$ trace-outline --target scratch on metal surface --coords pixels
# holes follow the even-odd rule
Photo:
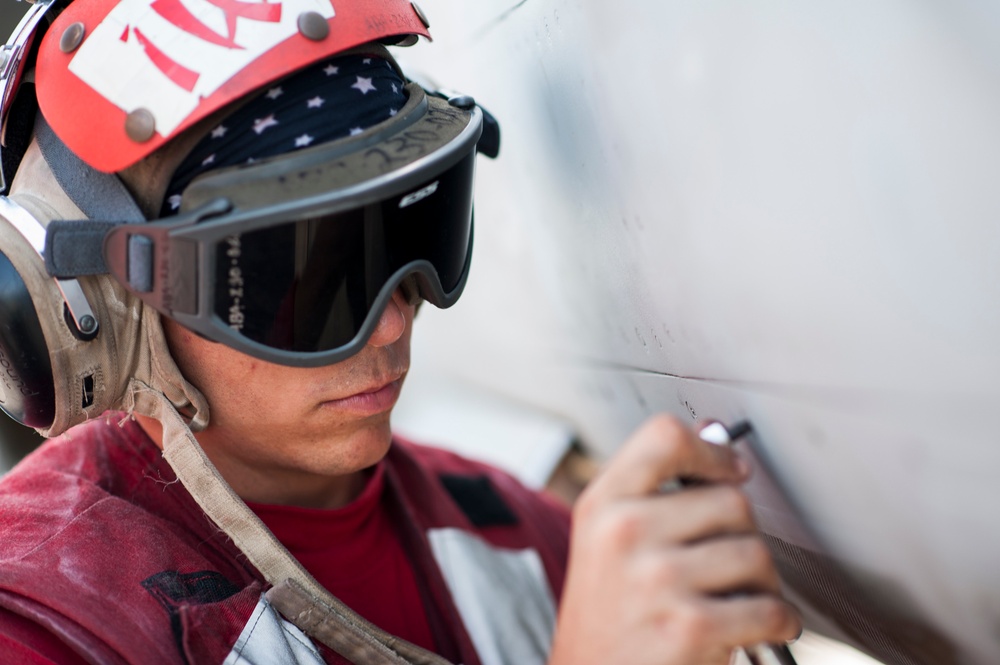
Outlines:
[[[586,366],[599,370],[660,377],[706,384],[769,395],[784,399],[810,403],[823,403],[844,409],[883,412],[887,409],[912,409],[916,403],[931,408],[945,398],[960,399],[971,407],[974,402],[977,408],[987,406],[978,402],[975,395],[938,393],[933,395],[895,388],[878,388],[858,386],[837,386],[749,380],[687,375],[648,368],[633,364],[584,356],[563,359],[570,365]]]
[[[511,14],[524,5],[525,5],[528,0],[520,0],[519,2],[505,10],[493,19],[487,23],[476,33],[475,38],[480,38],[485,36],[501,23],[507,19]]]

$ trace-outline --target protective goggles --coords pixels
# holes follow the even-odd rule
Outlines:
[[[101,238],[106,269],[147,304],[203,336],[266,361],[294,366],[320,366],[343,360],[363,348],[395,290],[404,283],[437,307],[448,307],[458,300],[466,282],[471,255],[473,178],[477,143],[483,131],[483,113],[468,96],[446,100],[425,94],[419,86],[409,84],[407,104],[393,118],[357,136],[240,167],[211,172],[194,180],[183,192],[180,216],[142,224],[86,223]],[[48,227],[46,257],[70,255],[65,244],[72,241],[79,256],[81,222],[53,222]],[[64,266],[49,270],[54,273],[78,272]]]

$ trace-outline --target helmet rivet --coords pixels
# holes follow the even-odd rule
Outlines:
[[[411,2],[411,6],[417,15],[419,19],[426,29],[430,29],[430,24],[428,19],[425,13],[421,9],[415,2]]]
[[[0,52],[0,70],[6,67],[11,55],[11,50],[5,46]],[[0,76],[2,76],[2,72],[0,72]]]
[[[79,322],[80,332],[87,334],[93,333],[97,328],[97,321],[92,315],[83,315]]]
[[[306,38],[313,41],[322,41],[329,35],[330,29],[327,20],[319,13],[312,11],[300,13],[297,19],[297,23],[298,31]]]
[[[148,109],[140,108],[129,113],[126,118],[125,125],[125,131],[127,136],[133,141],[139,143],[143,143],[153,138],[155,131],[155,119],[152,113]]]
[[[81,22],[75,22],[67,27],[60,38],[59,47],[62,52],[67,54],[76,50],[82,42],[86,31],[84,24]]]

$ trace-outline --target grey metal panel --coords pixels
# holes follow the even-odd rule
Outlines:
[[[479,165],[476,252],[465,298],[453,311],[422,311],[415,333],[417,371],[426,364],[568,417],[594,451],[608,455],[645,415],[664,408],[688,419],[749,417],[758,431],[748,445],[772,482],[750,486],[760,519],[791,583],[856,642],[889,663],[991,663],[1000,661],[1000,576],[994,572],[999,548],[1000,453],[992,417],[1000,398],[1000,61],[1000,8],[985,2],[684,2],[555,0],[456,2],[423,0],[437,44],[401,54],[449,87],[473,95],[500,119],[504,134],[500,160]]]

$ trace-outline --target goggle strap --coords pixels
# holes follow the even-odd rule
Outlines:
[[[145,222],[146,218],[129,192],[117,175],[98,171],[77,157],[58,137],[39,112],[35,125],[35,136],[42,154],[60,187],[88,219],[111,219],[138,223]]]
[[[65,279],[88,275],[104,274],[109,272],[103,253],[104,238],[111,229],[123,223],[113,222],[82,220],[53,220],[46,228],[45,248],[43,253],[47,272],[52,276],[61,279]]]
[[[134,235],[129,237],[128,246],[127,276],[130,287],[139,292],[148,293],[153,290],[154,248],[154,241],[146,235]]]
[[[493,115],[480,105],[479,108],[483,115],[483,132],[477,144],[477,152],[492,159],[496,159],[499,155],[501,140],[501,132],[499,123]]]

